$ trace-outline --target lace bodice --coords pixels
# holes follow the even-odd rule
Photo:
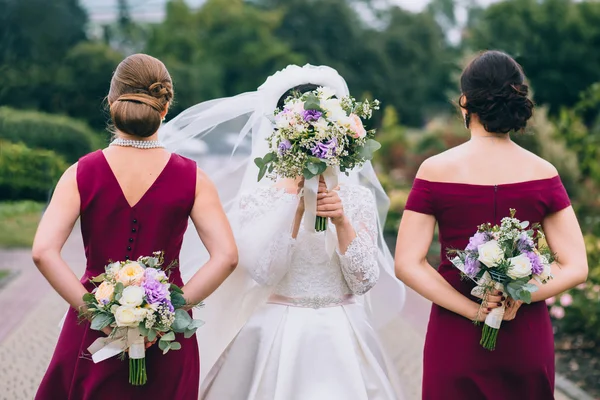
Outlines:
[[[295,241],[291,236],[291,226],[299,197],[276,188],[263,188],[243,196],[240,203],[241,213],[242,231],[247,232],[241,240],[252,242],[254,237],[258,242],[261,236],[264,244],[256,243],[262,250],[255,249],[256,258],[243,263],[254,280],[263,285],[274,286],[274,293],[297,301],[300,305],[317,307],[335,304],[348,295],[356,294],[362,295],[374,286],[379,276],[376,241],[377,235],[376,208],[373,196],[368,190],[359,186],[341,186],[339,193],[345,212],[355,230],[357,236],[351,243],[343,255],[337,250],[331,256],[326,249],[326,235],[336,234],[332,225],[329,232],[309,232],[302,225]],[[268,236],[251,234],[258,229],[273,229]]]

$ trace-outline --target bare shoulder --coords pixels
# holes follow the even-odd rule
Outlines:
[[[200,168],[198,166],[196,173],[196,196],[200,195],[198,194],[216,193],[216,188],[214,184],[207,174]]]
[[[417,174],[417,178],[436,182],[439,181],[446,181],[450,172],[455,170],[460,164],[465,152],[464,145],[459,145],[427,159],[421,164]]]
[[[555,166],[546,160],[531,152],[519,146],[520,156],[522,160],[521,165],[531,170],[533,175],[535,175],[538,179],[542,179],[551,178],[559,174]]]
[[[77,189],[77,173],[78,163],[75,163],[65,170],[58,183],[56,188],[63,187],[73,188]]]

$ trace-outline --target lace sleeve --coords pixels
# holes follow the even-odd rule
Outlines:
[[[291,227],[297,202],[297,196],[274,188],[269,188],[242,195],[240,201],[240,234],[238,238],[238,245],[240,256],[240,265],[244,266],[255,281],[259,284],[269,286],[277,284],[286,274],[295,245],[295,241],[291,236]]]
[[[368,190],[358,187],[347,187],[342,199],[346,212],[357,234],[356,238],[352,241],[343,255],[338,252],[344,277],[350,289],[354,294],[361,295],[369,291],[376,283],[379,277],[379,266],[377,260],[377,211],[373,195]]]

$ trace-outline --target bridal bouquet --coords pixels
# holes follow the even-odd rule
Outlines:
[[[129,358],[129,382],[133,385],[144,385],[147,380],[145,360],[145,339],[152,342],[159,338],[158,345],[164,354],[171,350],[180,350],[181,344],[175,341],[175,333],[183,333],[186,338],[191,337],[204,322],[192,319],[183,308],[186,304],[182,290],[168,281],[168,276],[161,268],[164,261],[162,252],[156,252],[150,257],[141,257],[136,261],[113,262],[105,267],[105,273],[92,279],[95,284],[99,284],[92,293],[85,294],[83,298],[87,311],[82,317],[91,317],[91,329],[101,330],[108,326],[114,328],[109,336],[97,339],[88,349],[96,363],[117,355],[127,353]]]
[[[545,239],[540,224],[535,224],[529,227],[529,222],[519,220],[515,218],[516,213],[515,209],[510,209],[510,216],[502,219],[500,226],[487,223],[478,227],[477,233],[471,237],[465,250],[449,250],[448,255],[454,257],[450,260],[465,276],[475,281],[477,285],[472,292],[474,296],[484,298],[490,291],[497,290],[505,292],[513,299],[531,303],[531,294],[538,289],[536,285],[529,283],[533,278],[544,285],[551,277],[551,264],[555,261],[555,257],[547,246],[540,244],[540,240]],[[494,350],[505,309],[504,305],[493,310],[486,318],[480,343],[485,349]]]
[[[258,181],[262,179],[266,173],[288,178],[304,177],[309,182],[305,182],[305,191],[318,189],[318,177],[322,175],[337,187],[337,171],[346,172],[372,159],[374,151],[380,149],[380,144],[374,140],[375,130],[366,130],[363,125],[363,120],[371,119],[373,110],[379,110],[379,100],[359,102],[351,97],[336,98],[334,91],[326,87],[320,87],[314,91],[287,97],[282,110],[276,108],[274,118],[274,132],[267,138],[270,151],[263,157],[256,158],[255,162],[259,169]],[[315,229],[320,232],[326,229],[326,219],[317,217]],[[316,192],[313,203],[307,209],[316,208]]]

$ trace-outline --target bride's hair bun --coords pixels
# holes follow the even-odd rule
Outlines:
[[[143,54],[135,54],[128,57],[119,64],[113,76],[109,93],[107,98],[110,105],[111,118],[115,128],[120,131],[134,136],[145,137],[151,136],[159,129],[164,114],[171,103],[174,95],[172,81],[167,69],[161,61],[153,57]]]
[[[498,51],[486,51],[473,60],[464,70],[460,80],[462,95],[459,101],[459,105],[466,110],[468,116],[476,114],[480,122],[489,133],[507,133],[513,131],[519,131],[526,127],[528,120],[532,117],[534,105],[528,96],[529,89],[525,82],[525,78],[522,68],[515,60],[505,53]]]

